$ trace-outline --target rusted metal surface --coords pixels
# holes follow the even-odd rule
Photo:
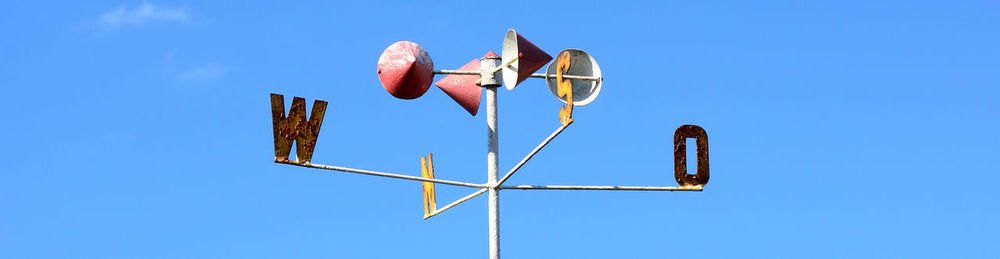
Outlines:
[[[433,182],[422,182],[424,213],[426,219],[432,213],[436,211],[436,195]],[[434,179],[434,171],[433,167],[432,154],[429,153],[426,157],[421,157],[421,167],[422,177],[432,179]]]
[[[480,104],[483,90],[477,83],[480,77],[480,60],[473,60],[456,70],[461,71],[476,72],[472,74],[465,75],[461,74],[449,74],[434,84],[443,91],[473,116],[477,115]]]
[[[379,59],[377,67],[377,72],[381,83],[385,89],[393,96],[402,99],[414,99],[421,96],[427,91],[433,80],[433,63],[428,53],[422,47],[415,43],[407,41],[399,41],[389,46],[382,54]]]
[[[511,29],[506,33],[502,47],[502,75],[505,87],[509,90],[513,90],[516,86],[530,76],[536,71],[552,60],[552,57],[548,54],[521,35]]]
[[[675,130],[674,139],[674,173],[675,179],[681,186],[704,186],[709,180],[709,155],[707,133],[702,127],[695,125],[682,125]],[[686,143],[687,138],[696,138],[697,174],[688,174],[687,169],[686,156],[687,158]]]
[[[296,145],[297,162],[306,163],[310,161],[316,146],[317,139],[324,116],[327,102],[320,100],[315,100],[309,118],[306,120],[305,106],[305,99],[300,97],[294,97],[287,117],[285,116],[284,107],[284,99],[283,95],[270,93],[271,102],[274,144],[275,156],[275,161],[288,161],[293,140]]]

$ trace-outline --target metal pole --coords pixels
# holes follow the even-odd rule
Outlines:
[[[488,176],[489,196],[488,201],[489,239],[490,259],[499,259],[499,209],[498,166],[498,137],[497,92],[497,86],[486,87],[487,107],[488,141]]]

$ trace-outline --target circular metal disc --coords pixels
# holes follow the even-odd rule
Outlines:
[[[582,50],[576,49],[565,49],[555,56],[557,57],[562,56],[564,52],[568,52],[570,56],[570,67],[565,75],[570,75],[594,77],[600,78],[597,81],[581,79],[571,79],[573,98],[573,104],[576,106],[584,106],[594,101],[600,92],[603,81],[601,70],[592,56]],[[557,62],[552,62],[547,68],[546,75],[551,76],[545,80],[551,93],[558,99],[566,104],[566,99],[558,97],[557,90],[557,82],[555,77],[558,67]]]

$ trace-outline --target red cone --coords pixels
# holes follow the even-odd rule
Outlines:
[[[378,61],[377,70],[380,80],[384,88],[393,96],[402,99],[414,99],[423,95],[428,89],[433,79],[433,63],[427,52],[420,46],[415,43],[407,41],[400,41],[391,45],[383,52]]]
[[[483,88],[476,84],[480,76],[478,75],[463,75],[449,74],[434,84],[437,86],[473,116],[477,114],[480,103]],[[477,59],[469,62],[457,70],[461,71],[480,71],[480,60]]]
[[[552,57],[512,29],[509,29],[504,40],[502,50],[502,60],[501,65],[511,64],[503,67],[503,80],[505,85],[508,90],[512,90],[517,85],[523,81],[536,71],[552,60]],[[516,61],[510,62],[510,61],[517,57]]]

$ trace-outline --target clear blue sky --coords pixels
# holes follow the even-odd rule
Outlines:
[[[330,101],[313,162],[419,175],[419,157],[433,151],[439,178],[485,183],[485,112],[473,118],[434,86],[419,100],[393,99],[380,85],[375,72],[379,53],[396,40],[415,41],[428,50],[438,69],[453,69],[500,47],[505,30],[514,28],[552,55],[565,48],[583,48],[597,59],[607,79],[597,101],[575,110],[576,122],[508,182],[514,184],[673,185],[670,136],[679,124],[699,124],[709,132],[712,178],[703,193],[625,192],[505,191],[501,193],[502,256],[511,258],[1000,258],[1000,151],[1000,15],[997,1],[852,1],[727,3],[474,1],[440,2],[219,2],[149,1],[6,1],[0,5],[0,86],[5,94],[0,175],[0,258],[481,258],[487,255],[486,200],[481,196],[429,220],[422,220],[420,183],[273,164],[269,92]],[[513,91],[500,91],[500,168],[504,172],[557,126],[559,105],[540,80],[529,80]],[[462,187],[438,186],[439,205],[472,192]]]

